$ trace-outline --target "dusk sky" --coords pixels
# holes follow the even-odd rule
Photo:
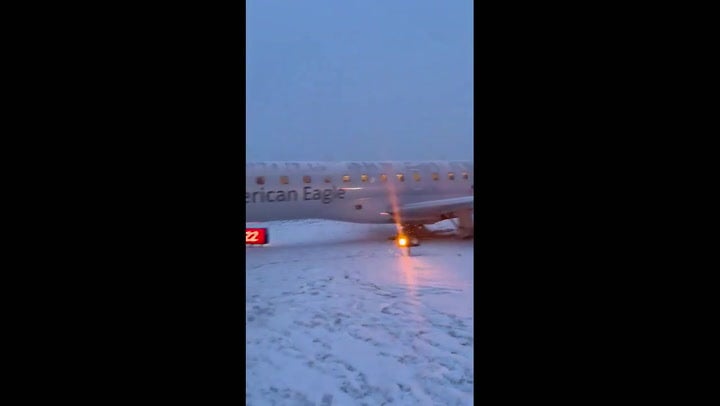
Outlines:
[[[469,0],[444,1],[436,0],[302,0],[251,0],[246,3],[247,28],[246,57],[246,161],[285,160],[401,160],[472,159],[473,137],[473,2]]]

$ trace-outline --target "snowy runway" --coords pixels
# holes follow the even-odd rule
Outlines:
[[[386,237],[393,233],[395,226],[349,224],[326,221],[267,222],[260,226],[269,228],[270,247],[246,247],[246,332],[246,401],[248,405],[285,404],[300,405],[473,404],[473,241],[445,239],[427,241],[413,249],[413,256],[404,256]]]

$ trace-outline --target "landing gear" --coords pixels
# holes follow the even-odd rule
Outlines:
[[[393,238],[400,249],[404,250],[407,256],[411,256],[411,247],[416,247],[420,245],[419,240],[416,234],[407,232],[411,230],[415,232],[419,229],[415,228],[408,229],[403,226],[401,231],[398,235]]]
[[[430,233],[424,225],[420,224],[407,224],[401,226],[401,229],[399,235],[410,237],[416,241],[420,236],[429,234]],[[397,235],[387,238],[390,240],[395,240],[399,237]]]
[[[402,230],[403,234],[410,236],[420,236],[420,235],[429,233],[429,232],[425,226],[421,224],[414,224],[410,225],[404,225],[402,226]]]
[[[443,220],[449,220],[455,225],[455,237],[462,239],[472,239],[474,235],[474,231],[473,210],[461,210],[444,216]],[[422,224],[403,224],[400,228],[399,235],[408,238],[408,241],[419,241],[419,239],[428,239],[441,238],[451,236],[444,233],[452,230],[429,230]],[[397,242],[398,235],[397,235],[388,238]]]

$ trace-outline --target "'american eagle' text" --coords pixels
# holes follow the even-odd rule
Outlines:
[[[298,201],[300,192],[297,190],[265,190],[261,189],[260,191],[246,192],[246,204],[263,202],[277,202]],[[335,187],[327,189],[314,189],[309,186],[305,186],[302,191],[302,200],[318,200],[325,204],[331,203],[334,199],[344,199],[346,191]]]

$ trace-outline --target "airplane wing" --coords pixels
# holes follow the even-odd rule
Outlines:
[[[434,219],[437,221],[447,218],[457,217],[455,212],[465,210],[472,210],[474,203],[474,196],[466,196],[462,197],[434,200],[414,203],[410,203],[400,206],[398,210],[402,219],[406,221],[420,219]]]

